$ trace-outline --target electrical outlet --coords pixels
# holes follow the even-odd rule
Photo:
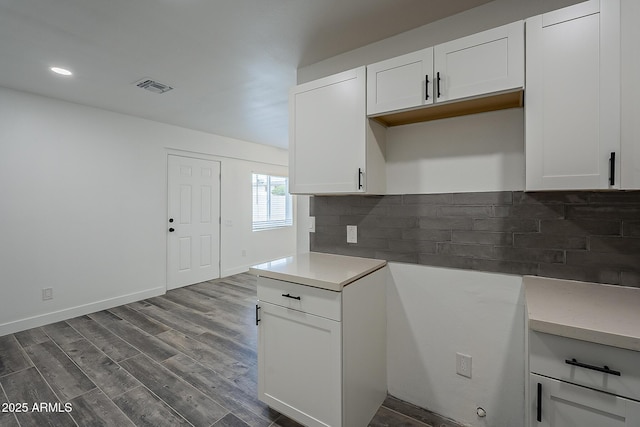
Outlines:
[[[357,243],[357,226],[353,225],[347,225],[347,243]]]
[[[459,353],[456,353],[456,373],[467,378],[471,378],[472,374],[472,358],[471,356]]]
[[[48,300],[52,300],[53,298],[53,289],[51,288],[43,288],[42,291],[42,299],[43,301]]]

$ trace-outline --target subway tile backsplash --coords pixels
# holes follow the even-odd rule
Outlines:
[[[316,219],[316,232],[310,235],[311,251],[386,259],[391,261],[513,274],[532,275],[640,287],[640,191],[626,192],[552,192],[530,193],[505,191],[501,192],[374,196],[315,196],[310,199],[310,212]],[[346,225],[358,225],[358,244],[346,244]]]

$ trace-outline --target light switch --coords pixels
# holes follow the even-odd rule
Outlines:
[[[312,216],[310,218],[309,216],[309,220],[308,231],[310,232],[314,232],[315,234],[315,218],[316,217]]]
[[[357,243],[357,226],[353,225],[347,225],[347,243]]]

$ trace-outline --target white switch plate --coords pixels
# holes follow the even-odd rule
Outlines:
[[[471,356],[459,353],[456,353],[456,373],[467,378],[471,378],[472,366],[472,358]]]
[[[309,232],[314,232],[315,234],[315,218],[314,216],[310,216],[309,218],[308,229]]]
[[[347,243],[357,243],[357,226],[353,225],[347,225]]]

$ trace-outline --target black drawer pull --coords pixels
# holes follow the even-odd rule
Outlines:
[[[255,312],[256,326],[258,326],[261,319],[259,317],[259,311],[261,307],[260,306],[256,304],[255,308]]]
[[[428,75],[429,74],[425,75],[425,101],[429,99],[428,86],[430,82],[429,81]]]
[[[570,360],[565,360],[565,363],[570,365],[605,373],[617,376],[621,376],[621,372],[613,370],[611,370],[608,366],[600,367],[592,365],[581,363],[574,358]]]
[[[283,297],[289,298],[297,300],[301,300],[301,297],[299,296],[293,296],[289,294],[282,294]]]
[[[611,186],[615,185],[615,163],[616,154],[615,152],[611,152],[609,162],[610,170],[609,183]]]
[[[538,422],[542,422],[542,384],[538,382],[537,387],[537,416],[536,418]]]

